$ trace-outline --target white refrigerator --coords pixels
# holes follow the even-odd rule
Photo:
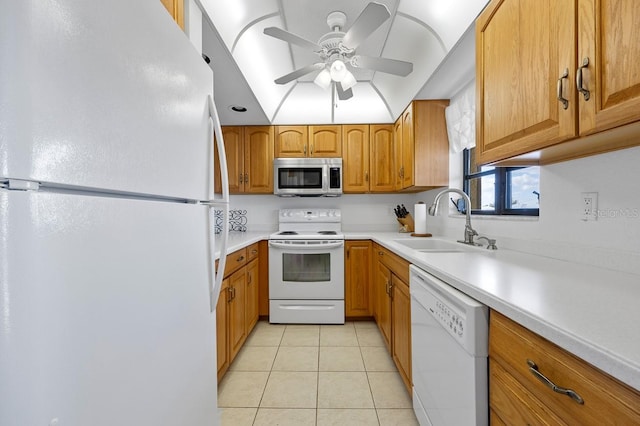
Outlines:
[[[227,211],[228,190],[225,186],[221,200],[213,198],[213,132],[223,154],[222,137],[213,102],[213,73],[157,0],[113,0],[107,1],[63,0],[0,0],[0,257],[0,426],[50,425],[218,425],[215,311],[221,278],[213,270],[212,205]],[[226,228],[217,247],[225,254]]]

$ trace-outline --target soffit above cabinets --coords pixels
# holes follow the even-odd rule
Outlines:
[[[469,28],[489,0],[376,0],[389,10],[392,16],[355,49],[359,55],[396,59],[413,63],[413,71],[406,77],[348,67],[357,80],[351,99],[339,101],[331,89],[323,89],[312,82],[318,72],[314,72],[284,85],[275,84],[274,80],[295,70],[320,61],[319,57],[310,51],[263,34],[265,27],[277,27],[314,42],[329,31],[326,21],[328,13],[338,10],[346,13],[347,21],[344,30],[350,28],[354,20],[370,2],[369,0],[325,0],[321,1],[303,0],[201,0],[207,22],[214,27],[203,30],[203,50],[211,58],[215,76],[216,101],[219,106],[222,124],[315,124],[338,123],[392,123],[407,105],[417,96],[438,67]],[[249,114],[243,115],[230,111],[227,107],[248,102]]]

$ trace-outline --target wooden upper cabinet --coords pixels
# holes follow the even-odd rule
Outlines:
[[[342,125],[321,125],[319,126],[308,126],[308,140],[309,142],[308,157],[342,157]]]
[[[401,186],[397,189],[403,189],[408,188],[414,185],[414,172],[413,168],[415,155],[414,152],[414,131],[413,110],[413,106],[411,103],[402,114],[402,141],[400,149],[400,153],[399,164],[400,168],[399,172],[401,177]]]
[[[381,125],[370,125],[370,136],[369,153],[370,163],[369,168],[370,172],[369,181],[369,188],[370,192],[392,192],[395,188],[395,173],[394,140],[393,138],[394,126],[390,124],[385,124]]]
[[[275,131],[275,148],[274,152],[276,158],[319,157],[342,157],[342,130],[340,125],[323,125],[321,126],[276,126]]]
[[[247,193],[273,193],[273,151],[274,131],[272,126],[223,126],[222,130],[224,141],[228,171],[229,185],[230,194]],[[216,147],[215,151],[215,172],[214,181],[216,194],[221,192],[221,178],[218,166],[218,152]]]
[[[370,169],[369,125],[342,125],[343,189],[343,193],[364,193],[369,191]]]
[[[582,65],[586,57],[590,63],[583,72],[582,77],[583,84],[590,93],[588,101],[582,94],[578,95],[580,113],[579,118],[581,135],[597,132],[640,120],[640,53],[640,2],[633,0],[606,1],[602,0],[579,0],[578,23],[578,65]]]
[[[640,2],[633,0],[584,0],[572,1],[492,0],[476,21],[476,44],[477,126],[476,155],[480,163],[500,162],[518,164],[551,163],[640,144],[640,60],[640,31],[636,25],[640,20]]]
[[[576,109],[574,80],[569,77],[575,73],[575,10],[573,2],[549,0],[532,1],[528,0],[493,0],[479,17],[476,24],[476,46],[477,126],[476,154],[480,162],[484,163],[509,157],[512,153],[532,151],[573,137],[577,134],[575,116]],[[558,87],[563,98],[569,99],[566,110],[557,95]]]
[[[278,158],[307,157],[308,147],[308,130],[307,126],[275,126],[275,157]]]
[[[180,28],[184,30],[184,0],[161,0],[162,3],[174,20],[180,27]]]
[[[273,193],[273,180],[274,130],[273,126],[247,126],[244,130],[244,192],[249,193]]]
[[[423,100],[412,102],[395,123],[393,132],[395,148],[395,179],[397,191],[420,191],[448,185],[449,146],[444,112],[449,103],[449,100]]]

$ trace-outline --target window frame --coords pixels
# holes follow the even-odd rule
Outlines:
[[[493,175],[495,178],[495,191],[494,210],[471,209],[471,213],[476,215],[499,216],[528,216],[539,217],[539,208],[517,209],[507,208],[506,206],[511,204],[511,181],[508,176],[513,171],[527,168],[527,166],[496,167],[492,170],[482,171],[471,173],[471,156],[470,149],[463,149],[463,190],[470,198],[470,180]],[[466,207],[471,208],[471,206]]]

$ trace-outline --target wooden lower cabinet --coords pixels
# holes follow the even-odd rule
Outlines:
[[[411,314],[409,285],[394,275],[392,277],[392,300],[391,313],[392,343],[392,356],[405,385],[410,392],[412,387],[411,368]]]
[[[239,250],[228,255],[225,270],[225,275],[216,309],[216,317],[218,380],[224,375],[240,350],[257,322],[259,317],[260,270],[259,243],[255,243],[247,248]]]
[[[216,308],[216,331],[217,353],[217,370],[218,382],[228,369],[230,362],[229,363],[228,348],[227,316],[228,292],[229,280],[225,279],[222,284],[219,297]]]
[[[536,424],[625,425],[640,424],[640,392],[629,387],[568,352],[495,311],[491,311],[489,336],[489,399],[492,419],[499,419],[491,424]],[[535,376],[529,361],[533,362],[538,372],[560,387],[571,389],[584,400],[582,405],[566,395],[555,392]]]
[[[409,285],[409,263],[385,248],[374,243],[373,247],[374,255],[374,277],[373,281],[375,302],[374,316],[387,347],[390,352],[402,379],[409,393],[412,394],[411,345],[411,317]]]
[[[347,318],[368,317],[372,316],[370,287],[372,256],[372,241],[345,241],[345,315]]]

